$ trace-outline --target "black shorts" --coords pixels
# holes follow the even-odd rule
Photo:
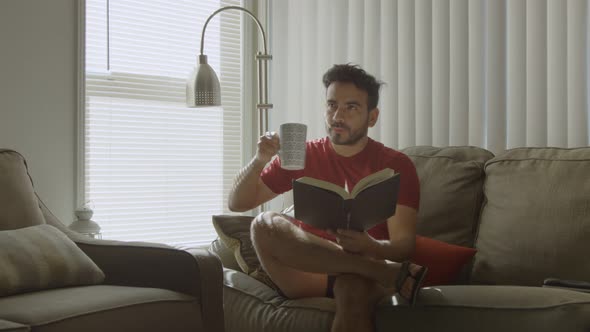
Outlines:
[[[333,298],[334,298],[334,286],[336,278],[336,276],[334,275],[328,275],[327,281],[326,296],[326,297]]]
[[[334,298],[334,283],[335,285],[336,276],[332,275],[328,275],[327,279],[327,283],[325,296],[330,298]],[[281,289],[277,287],[277,292],[283,297],[288,297],[280,290]]]

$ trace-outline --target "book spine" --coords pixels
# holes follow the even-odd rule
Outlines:
[[[351,199],[344,199],[343,202],[343,210],[346,221],[346,225],[345,229],[350,229],[351,216],[352,208],[352,204],[353,200]]]

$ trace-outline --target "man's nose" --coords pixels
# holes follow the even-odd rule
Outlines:
[[[338,106],[336,110],[334,112],[332,116],[332,119],[335,120],[342,119],[344,118],[345,110],[344,106]]]

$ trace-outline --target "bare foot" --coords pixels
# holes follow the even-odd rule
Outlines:
[[[392,289],[397,292],[396,285],[397,277],[400,271],[401,264],[399,263],[388,261],[383,262],[385,266],[382,270],[382,272],[377,281],[381,286],[387,289]]]
[[[389,261],[385,261],[385,267],[382,272],[377,282],[385,288],[396,288],[396,283],[399,277],[400,271],[402,265],[403,264]],[[408,289],[410,293],[414,286],[417,281],[416,278],[420,272],[422,268],[422,266],[415,264],[409,264],[408,269],[409,274],[406,277],[402,284],[401,289],[395,291],[402,291],[402,289]]]

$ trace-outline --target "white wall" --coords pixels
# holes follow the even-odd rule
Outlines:
[[[75,202],[75,168],[77,93],[77,0],[0,0],[0,147],[14,149],[23,154],[28,162],[31,175],[38,193],[54,214],[67,224],[72,221]]]

